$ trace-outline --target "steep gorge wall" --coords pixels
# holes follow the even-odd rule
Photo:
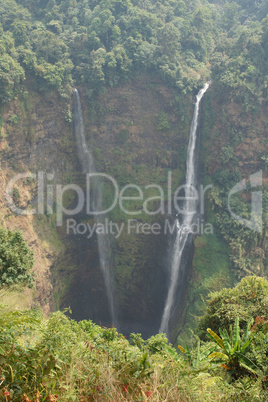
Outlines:
[[[268,149],[267,122],[267,103],[249,105],[241,96],[241,93],[233,91],[221,93],[216,83],[211,86],[203,105],[200,165],[201,181],[204,185],[212,185],[205,199],[205,220],[213,226],[213,235],[203,235],[195,238],[195,250],[191,275],[184,313],[184,318],[179,321],[174,332],[174,337],[184,327],[180,335],[180,342],[186,342],[198,322],[198,317],[204,313],[206,298],[211,291],[218,291],[224,287],[229,287],[235,284],[245,275],[254,274],[267,277],[268,273],[267,259],[268,255],[267,221],[268,199],[267,163],[266,158]],[[247,183],[247,191],[242,191],[232,198],[231,206],[234,212],[246,219],[251,219],[251,199],[253,191],[262,191],[262,232],[256,232],[239,223],[231,216],[227,202],[229,192],[237,183],[245,179]],[[258,172],[262,174],[262,185],[252,189],[249,182],[250,176]]]
[[[164,229],[165,220],[169,218],[167,212],[151,216],[143,212],[143,202],[150,197],[160,195],[144,188],[149,185],[161,185],[166,198],[167,190],[168,172],[172,172],[172,184],[174,189],[184,180],[185,158],[188,142],[189,127],[193,108],[190,97],[180,97],[176,91],[166,86],[156,77],[141,76],[134,81],[131,81],[120,87],[109,89],[95,103],[95,113],[93,113],[92,100],[89,108],[86,88],[80,88],[87,141],[95,157],[98,171],[107,173],[115,179],[121,191],[128,184],[138,185],[144,192],[144,200],[129,202],[126,207],[135,214],[124,214],[117,204],[107,217],[114,223],[123,227],[120,237],[113,239],[113,258],[112,275],[114,279],[114,289],[119,328],[125,333],[137,331],[147,336],[158,331],[168,284],[169,256],[169,244],[172,236],[166,236],[162,229],[159,235],[141,233],[136,230],[139,224],[159,222]],[[105,324],[109,323],[108,308],[104,295],[104,290],[100,280],[96,281],[97,276],[93,276],[88,268],[90,264],[86,255],[86,240],[81,237],[80,246],[83,241],[81,272],[78,270],[63,303],[64,307],[71,304],[73,315],[82,318],[90,317]],[[82,216],[80,222],[92,222],[88,217]],[[159,206],[157,202],[151,204],[152,210],[157,210]],[[104,195],[111,201],[109,191],[104,189]],[[96,246],[96,239],[90,239],[88,243]],[[129,221],[134,229],[128,230]],[[96,253],[93,259],[97,265]],[[137,197],[137,192],[130,194]]]
[[[35,255],[36,284],[34,291],[26,290],[24,298],[27,305],[39,304],[48,313],[50,309],[71,307],[75,319],[89,318],[106,325],[111,324],[103,281],[99,265],[96,235],[87,240],[86,236],[66,235],[66,216],[61,227],[56,228],[56,215],[15,216],[7,207],[4,194],[6,184],[17,173],[41,171],[55,175],[50,184],[77,184],[85,190],[85,178],[80,169],[72,125],[70,121],[71,99],[63,99],[54,94],[44,97],[37,93],[28,86],[28,92],[21,93],[2,113],[1,142],[1,222],[6,227],[21,230]],[[80,87],[87,142],[93,152],[99,172],[104,172],[115,179],[121,189],[128,184],[137,184],[144,190],[145,198],[158,195],[152,192],[145,192],[145,186],[158,183],[166,191],[168,170],[172,173],[173,190],[184,181],[186,151],[193,106],[191,97],[182,96],[155,77],[142,76],[136,80],[128,82],[120,87],[108,89],[98,100],[91,99],[87,93],[88,88]],[[237,257],[236,249],[228,240],[217,216],[223,216],[218,196],[221,182],[225,185],[225,192],[238,180],[245,178],[259,170],[263,170],[264,200],[267,182],[265,156],[267,152],[267,107],[265,103],[255,111],[245,111],[245,105],[230,94],[230,98],[221,96],[212,84],[202,107],[201,134],[201,160],[200,179],[203,184],[213,184],[213,191],[208,193],[206,201],[206,220],[213,225],[214,232],[212,236],[203,235],[195,239],[195,250],[190,251],[193,270],[189,277],[190,287],[184,289],[184,299],[177,307],[177,317],[174,321],[173,340],[184,325],[185,331],[181,334],[188,334],[187,328],[195,327],[198,316],[204,312],[204,301],[210,291],[219,289],[223,286],[232,286],[239,277],[240,269],[235,264]],[[152,217],[142,213],[142,202],[135,201],[128,204],[129,209],[137,211],[137,215],[127,216],[116,206],[108,216],[111,221],[125,225],[121,236],[112,242],[113,254],[112,270],[118,315],[119,326],[126,333],[137,331],[149,336],[158,330],[168,285],[169,251],[171,236],[135,233],[134,229],[129,235],[126,230],[128,220],[133,218],[135,223],[156,222],[162,223],[171,216],[159,214]],[[250,241],[240,256],[239,264],[250,257],[253,273],[267,275],[267,236],[265,231],[262,238]],[[24,207],[36,204],[37,190],[35,184],[18,182],[19,204]],[[93,224],[93,219],[82,212],[74,218],[79,222]],[[76,201],[71,191],[63,198],[66,206],[75,205]],[[109,203],[111,198],[108,187],[103,191]],[[249,204],[251,195],[244,194],[242,198]],[[152,209],[157,209],[157,202],[151,204]]]
[[[28,302],[40,304],[46,310],[70,306],[76,319],[90,318],[105,324],[110,323],[102,276],[99,267],[96,238],[87,239],[83,236],[66,235],[66,218],[62,227],[56,228],[56,214],[37,215],[28,217],[16,216],[5,206],[4,193],[5,183],[17,173],[28,172],[36,173],[40,171],[54,175],[51,185],[74,183],[85,189],[85,178],[79,165],[72,125],[67,121],[70,117],[71,100],[61,99],[55,93],[43,98],[28,86],[28,91],[21,94],[3,113],[3,121],[1,135],[2,201],[1,220],[6,227],[21,230],[35,253],[36,288]],[[158,78],[142,76],[136,80],[117,88],[109,89],[97,100],[88,99],[86,92],[88,88],[80,88],[87,141],[95,157],[98,171],[111,175],[117,181],[120,188],[127,184],[136,184],[144,188],[151,183],[162,186],[166,197],[168,172],[172,170],[172,184],[175,189],[184,177],[185,154],[187,150],[189,126],[191,120],[193,105],[190,97],[180,97],[176,91],[165,86]],[[149,335],[157,331],[161,316],[167,287],[168,253],[169,238],[162,233],[158,236],[133,233],[127,235],[126,229],[129,218],[141,223],[148,222],[163,222],[167,215],[154,216],[138,215],[143,205],[134,203],[129,206],[137,210],[137,216],[124,215],[117,206],[111,213],[108,219],[125,225],[122,235],[113,241],[113,272],[119,319],[124,332],[141,331]],[[23,207],[37,204],[37,189],[34,183],[18,182],[19,199],[17,203]],[[70,192],[63,198],[66,205],[76,204],[74,195]],[[92,219],[82,213],[75,218],[79,222],[93,223]],[[160,195],[147,192],[144,197]],[[152,208],[157,210],[157,203],[152,203]]]
[[[14,230],[20,230],[34,252],[36,280],[34,291],[27,290],[25,294],[27,304],[31,306],[35,304],[41,305],[47,314],[50,310],[53,298],[53,289],[51,283],[51,266],[63,246],[56,232],[54,215],[34,215],[28,216],[16,215],[8,208],[5,197],[5,192],[8,182],[16,175],[20,173],[35,173],[42,172],[55,175],[50,184],[65,183],[68,175],[76,169],[77,163],[76,155],[73,151],[75,145],[70,124],[66,123],[64,117],[67,106],[66,102],[53,93],[46,97],[34,91],[29,83],[13,102],[2,110],[2,119],[0,144],[1,150],[1,223],[4,227]],[[37,194],[36,180],[27,182],[20,180],[15,183],[18,206],[24,209],[36,206]]]

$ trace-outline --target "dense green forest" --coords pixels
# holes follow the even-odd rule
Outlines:
[[[206,218],[215,228],[213,239],[205,235],[194,238],[193,272],[183,316],[178,326],[188,328],[172,347],[163,333],[144,340],[140,334],[132,333],[128,340],[114,328],[101,327],[88,320],[77,322],[69,318],[70,310],[44,315],[38,307],[27,310],[10,307],[8,301],[10,289],[20,295],[25,286],[32,288],[35,280],[33,253],[19,230],[8,230],[1,217],[0,240],[0,399],[4,401],[132,401],[231,401],[263,401],[267,399],[268,358],[267,353],[268,315],[268,253],[267,249],[268,209],[267,179],[263,180],[262,193],[263,217],[259,231],[253,231],[229,216],[228,195],[230,189],[247,176],[259,171],[265,176],[268,170],[267,110],[268,96],[268,0],[101,0],[0,0],[0,153],[6,151],[2,143],[22,131],[29,149],[33,144],[36,134],[31,126],[31,120],[27,115],[37,97],[62,103],[64,121],[72,131],[72,95],[74,86],[83,88],[92,124],[103,116],[102,101],[109,91],[144,77],[155,77],[157,83],[149,83],[148,88],[162,83],[177,94],[170,99],[170,108],[174,108],[181,121],[180,131],[187,134],[192,110],[187,105],[206,80],[212,80],[212,85],[203,107],[201,157],[203,183],[213,185],[206,198]],[[134,122],[130,120],[128,126],[118,129],[115,151],[116,165],[107,159],[107,165],[120,183],[126,184],[133,171],[144,183],[151,174],[139,161],[132,167],[131,148],[127,142]],[[117,268],[122,301],[137,290],[130,279],[137,260],[142,270],[146,263],[142,254],[133,238],[118,240]],[[232,207],[240,217],[249,220],[251,216],[250,191],[232,198]],[[58,245],[54,215],[35,218],[50,242]],[[169,139],[174,123],[165,109],[156,117],[158,134]],[[187,145],[182,145],[176,168],[182,178]],[[3,131],[4,113],[12,103],[21,105],[9,115]],[[105,167],[101,148],[93,149],[98,166]],[[64,152],[73,143],[61,132],[61,146]],[[16,187],[12,198],[19,204],[24,196]],[[158,176],[160,183],[169,165],[164,163]],[[116,208],[113,212],[115,218],[126,219]],[[151,249],[144,240],[143,254]],[[13,172],[21,171],[11,160]],[[67,182],[72,180],[71,172],[66,172]],[[126,160],[134,171],[126,170]],[[173,339],[179,334],[175,324]],[[3,220],[11,218],[7,213]],[[44,223],[50,225],[50,233]]]
[[[71,1],[26,1],[2,0],[0,4],[1,24],[1,102],[8,102],[19,89],[19,84],[30,76],[35,78],[37,88],[45,92],[56,87],[63,95],[74,81],[88,85],[88,95],[92,97],[95,91],[99,91],[106,85],[115,86],[119,81],[127,79],[142,70],[155,71],[182,91],[189,91],[200,85],[200,80],[210,76],[222,92],[239,88],[239,93],[250,103],[260,103],[267,98],[267,37],[268,23],[266,18],[268,6],[267,1],[207,1],[203,0],[179,1],[146,1],[114,0],[97,2],[88,0]]]

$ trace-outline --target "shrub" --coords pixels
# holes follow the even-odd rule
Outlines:
[[[33,266],[33,254],[29,247],[23,238],[22,234],[18,231],[14,232],[10,230],[6,230],[0,227],[0,286],[6,285],[10,285],[14,283],[23,283],[29,286],[32,286],[33,279],[32,277],[31,270]]]
[[[166,113],[162,111],[159,116],[158,118],[158,122],[157,129],[160,131],[165,131],[171,128],[170,127],[169,117]]]
[[[15,114],[13,114],[9,119],[9,123],[13,126],[17,124],[18,124],[18,116]]]
[[[219,329],[220,336],[219,336],[209,328],[207,330],[209,338],[221,349],[212,353],[208,358],[215,360],[220,363],[220,366],[229,371],[233,378],[237,379],[243,375],[252,374],[257,374],[257,366],[247,357],[251,342],[250,336],[251,332],[250,330],[253,320],[249,319],[244,335],[240,338],[239,317],[236,317],[234,326],[229,335],[225,329]]]
[[[228,328],[233,325],[237,316],[240,317],[241,328],[245,330],[248,321],[251,317],[254,319],[258,316],[264,316],[267,314],[268,296],[268,281],[264,278],[253,276],[249,276],[242,279],[240,283],[234,288],[230,289],[224,288],[220,291],[211,293],[209,297],[208,305],[206,314],[200,319],[199,326],[199,334],[202,339],[206,340],[206,329],[211,328],[214,332],[218,333],[220,328]]]
[[[131,334],[131,344],[113,328],[102,328],[91,321],[75,322],[58,311],[45,318],[39,310],[19,311],[11,311],[0,305],[0,371],[1,375],[0,388],[0,400],[25,401],[111,401],[144,401],[149,399],[161,401],[202,400],[210,401],[221,400],[266,400],[260,379],[246,376],[234,382],[230,382],[229,376],[213,362],[207,357],[215,345],[197,342],[197,349],[191,351],[187,348],[187,359],[182,359],[168,343],[164,334],[158,334],[144,341],[139,334]],[[259,355],[261,347],[265,347],[265,339],[259,337],[253,353]],[[255,328],[263,324],[262,320],[257,320]],[[258,361],[265,363],[265,357]]]

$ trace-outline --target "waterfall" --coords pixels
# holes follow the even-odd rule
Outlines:
[[[85,174],[92,174],[96,173],[94,159],[86,143],[85,139],[84,128],[81,104],[79,93],[76,88],[74,91],[74,127],[80,163]],[[111,316],[112,324],[115,324],[115,312],[111,278],[110,273],[110,260],[111,250],[109,236],[108,234],[99,233],[97,232],[97,239],[100,265],[104,280],[109,307]],[[102,210],[102,203],[103,205],[101,183],[96,177],[94,180],[94,184],[91,196],[91,209],[94,213],[97,224],[102,224],[105,220],[105,215],[97,213]]]
[[[199,114],[200,103],[210,84],[209,82],[197,93],[193,117],[190,130],[190,134],[187,154],[186,171],[185,199],[182,208],[183,214],[180,222],[177,218],[177,231],[173,249],[170,282],[159,332],[164,332],[168,334],[168,328],[175,300],[175,292],[178,284],[182,255],[189,236],[191,232],[191,226],[194,222],[194,218],[196,214],[197,201],[193,197],[191,198],[193,188],[197,185],[196,170],[196,147],[197,133]]]

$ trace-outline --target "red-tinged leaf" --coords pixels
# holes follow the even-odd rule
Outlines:
[[[153,392],[151,391],[145,391],[145,394],[148,399],[150,399],[150,398],[153,394]]]
[[[231,370],[231,368],[225,364],[220,364],[220,368],[221,367],[227,370]]]

